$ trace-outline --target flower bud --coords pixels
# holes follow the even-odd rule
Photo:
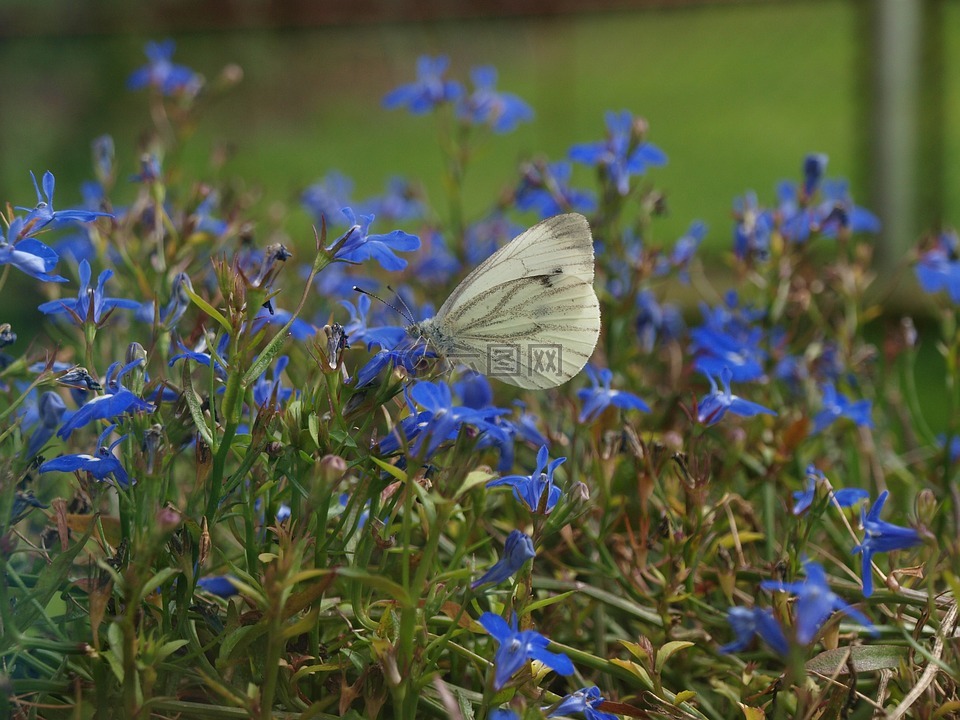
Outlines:
[[[934,520],[937,511],[938,503],[937,498],[931,489],[924,489],[917,495],[916,502],[916,511],[917,517],[921,525],[926,527],[930,527]]]
[[[336,455],[328,454],[323,457],[320,461],[320,478],[324,483],[332,485],[338,483],[346,472],[347,468],[347,462],[341,457]]]

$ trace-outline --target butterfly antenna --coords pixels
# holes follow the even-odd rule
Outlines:
[[[357,286],[353,286],[353,290],[362,294],[366,295],[375,299],[394,310],[395,312],[408,321],[409,324],[414,324],[415,321],[405,303],[400,299],[404,306],[404,310],[376,295]]]
[[[403,308],[405,312],[405,317],[407,317],[411,323],[411,324],[415,322],[414,318],[414,314],[410,307],[407,304],[402,296],[388,284],[387,289],[395,295],[400,304]]]

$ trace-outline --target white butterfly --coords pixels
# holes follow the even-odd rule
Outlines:
[[[411,325],[406,330],[415,337],[425,339],[446,362],[464,364],[486,375],[523,388],[551,388],[570,380],[584,367],[596,347],[601,327],[599,302],[593,287],[594,255],[590,225],[582,215],[574,213],[550,217],[527,230],[486,259],[458,285],[434,317]]]

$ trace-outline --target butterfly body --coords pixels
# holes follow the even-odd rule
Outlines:
[[[416,337],[424,338],[442,358],[453,364],[463,364],[486,375],[523,388],[548,388],[564,383],[578,373],[587,362],[596,345],[600,331],[600,305],[593,288],[594,266],[593,242],[588,223],[582,215],[574,213],[552,217],[530,228],[486,259],[459,284],[434,317],[409,326],[408,331]]]

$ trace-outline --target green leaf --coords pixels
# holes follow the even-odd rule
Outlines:
[[[136,602],[141,602],[144,598],[162,585],[174,576],[180,574],[181,569],[173,567],[168,567],[157,572],[142,588]]]
[[[248,387],[259,378],[280,352],[284,343],[288,337],[288,333],[298,314],[293,313],[290,319],[269,342],[252,365],[243,376],[242,383],[244,389]]]
[[[193,303],[197,305],[202,311],[217,322],[228,334],[232,334],[232,328],[226,318],[215,308],[198,295],[191,289],[185,285],[181,286]]]
[[[337,567],[336,572],[339,576],[357,580],[368,586],[385,593],[404,607],[413,607],[413,601],[401,585],[379,574],[372,573],[358,568],[346,567]]]
[[[498,476],[494,473],[487,470],[474,470],[468,474],[457,491],[455,497],[459,498],[477,486],[485,484]]]
[[[525,606],[525,612],[532,612],[564,600],[568,597],[575,594],[574,590],[557,595],[549,596],[536,601]]]
[[[19,599],[13,614],[13,629],[22,632],[33,626],[57,592],[63,590],[75,559],[91,535],[94,526],[92,522],[90,527],[76,543],[58,555],[49,566],[39,573],[37,584],[31,589],[29,597]],[[17,636],[18,632],[2,632],[0,636],[0,651],[4,650],[12,644]]]
[[[195,426],[206,444],[214,452],[216,447],[212,433],[206,422],[206,418],[204,417],[200,397],[193,388],[191,375],[188,363],[184,362],[182,368],[182,380],[183,394]]]
[[[378,466],[397,480],[406,483],[408,479],[407,475],[403,470],[376,457],[371,456],[371,460]]]
[[[658,675],[661,674],[663,667],[669,658],[677,652],[687,648],[693,646],[694,642],[684,641],[672,641],[663,645],[657,653],[655,665],[655,671]]]
[[[885,669],[897,668],[907,656],[909,648],[896,645],[871,645],[869,646],[858,646],[829,650],[819,654],[806,663],[807,670],[829,676],[842,675],[847,674],[851,664],[856,673],[871,672]]]

